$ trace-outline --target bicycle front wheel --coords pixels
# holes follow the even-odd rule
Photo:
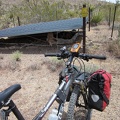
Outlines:
[[[67,118],[67,120],[75,120],[75,115],[74,117],[75,111],[75,109],[78,96],[79,92],[79,87],[77,86],[75,86],[73,91],[71,95],[68,107]]]
[[[8,120],[7,116],[5,116],[5,112],[2,110],[0,110],[0,120]]]
[[[71,95],[68,107],[67,118],[66,120],[90,120],[91,118],[91,109],[86,109],[83,107],[77,107],[76,104],[77,103],[79,99],[78,100],[79,94],[79,87],[77,86],[75,86],[73,91]],[[82,97],[82,101],[83,103],[83,99]]]

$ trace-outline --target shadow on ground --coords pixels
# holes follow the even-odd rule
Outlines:
[[[23,48],[14,46],[12,47],[4,47],[0,48],[0,54],[12,54],[14,52],[18,50],[24,54],[42,54],[51,52],[54,53],[59,52],[60,47],[56,46],[42,46],[38,47],[34,46],[24,47]]]

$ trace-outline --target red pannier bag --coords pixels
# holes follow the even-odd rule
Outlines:
[[[109,103],[111,88],[111,81],[112,77],[110,73],[109,73],[104,70],[100,70],[96,71],[89,77],[88,82],[88,104],[89,108],[94,109],[101,111],[103,111]]]

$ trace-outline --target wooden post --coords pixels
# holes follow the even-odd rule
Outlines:
[[[18,24],[20,27],[21,23],[20,25],[20,19],[17,15]]]
[[[86,17],[83,17],[83,53],[87,52],[86,51]],[[86,8],[86,5],[84,3],[83,8]]]
[[[89,30],[90,32],[90,28],[91,20],[91,10],[89,6]]]
[[[116,13],[117,5],[115,5],[114,15],[112,28],[111,37],[112,39],[113,33],[114,25]]]
[[[111,6],[109,9],[109,19],[108,24],[110,27],[111,23]]]
[[[12,18],[14,27],[15,27],[15,22],[14,17]]]

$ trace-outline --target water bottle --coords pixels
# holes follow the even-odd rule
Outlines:
[[[52,112],[49,116],[48,120],[58,120],[58,118],[57,113],[58,113],[57,109],[52,109]]]

